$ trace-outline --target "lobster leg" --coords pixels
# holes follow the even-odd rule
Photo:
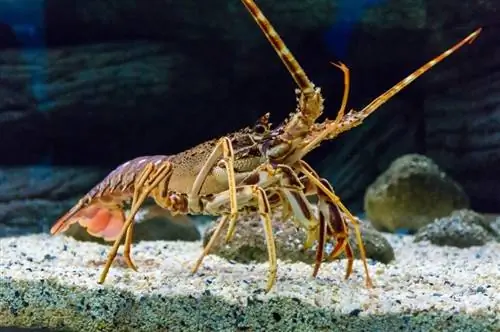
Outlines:
[[[280,182],[280,189],[284,187],[289,187],[300,190],[303,188],[300,180],[289,166],[285,165],[281,165],[272,166],[268,164],[264,164],[248,174],[246,178],[239,183],[240,186],[247,185],[253,185],[255,184],[263,188],[268,189],[270,182]],[[225,239],[226,243],[230,242],[234,234],[235,230],[236,219],[230,224]],[[288,207],[287,205],[282,205],[285,207],[283,212],[286,216]],[[281,196],[282,191],[276,190],[277,194]]]
[[[153,189],[159,185],[161,181],[168,181],[172,173],[172,165],[168,160],[157,164],[150,162],[144,167],[136,178],[134,184],[134,190],[130,212],[127,217],[120,233],[115,241],[111,250],[108,255],[108,258],[104,268],[100,276],[98,283],[103,284],[113,261],[117,254],[121,241],[127,232],[125,247],[126,253],[130,254],[130,249],[132,237],[132,233],[131,229],[133,225],[133,221],[135,216],[143,202],[149,195]],[[130,256],[126,260],[131,263]]]
[[[317,237],[316,233],[317,233],[319,224],[311,208],[310,204],[305,195],[301,190],[291,189],[281,189],[289,205],[292,212],[293,217],[300,226],[305,229],[307,233],[307,237],[303,246],[304,250],[312,247]]]
[[[220,220],[210,239],[207,244],[204,248],[202,253],[198,258],[193,267],[191,271],[193,274],[197,272],[203,260],[210,252],[215,242],[215,241],[219,236],[223,228],[227,223],[229,216],[230,215],[223,215]]]
[[[307,237],[303,246],[304,251],[311,248],[316,240],[318,241],[317,246],[313,273],[313,277],[316,277],[324,257],[324,248],[327,240],[327,236],[335,236],[337,242],[336,255],[331,254],[329,257],[332,259],[341,253],[346,244],[347,232],[345,228],[345,224],[336,206],[329,201],[327,196],[320,191],[314,188],[314,194],[318,196],[319,218],[318,222],[314,218],[309,207],[310,203],[306,198],[307,194],[311,195],[311,189],[307,192],[296,192],[285,189],[287,200],[292,209],[294,218],[298,219],[300,224],[306,229]],[[348,270],[352,270],[352,262],[348,261]],[[321,179],[321,182],[326,185],[328,183],[325,179]]]
[[[269,265],[269,274],[267,284],[265,289],[266,293],[270,291],[276,280],[277,266],[276,249],[273,234],[271,217],[270,216],[271,210],[268,198],[264,189],[257,185],[246,185],[236,187],[239,201],[248,202],[256,200],[258,204],[258,208],[264,229],[268,253]],[[200,255],[191,271],[192,273],[196,273],[200,266],[204,258],[210,251],[216,239],[219,235],[222,229],[230,217],[229,215],[223,215],[211,238]],[[207,209],[215,209],[226,202],[230,200],[228,191],[216,195],[215,199],[207,205]],[[213,207],[209,205],[213,203]]]
[[[345,214],[349,220],[353,225],[355,232],[356,237],[360,252],[361,260],[362,260],[365,272],[366,286],[369,287],[374,287],[370,277],[368,269],[365,250],[361,234],[359,223],[345,206],[344,206],[339,197],[336,196],[331,186],[326,186],[310,166],[305,162],[301,160],[298,164],[298,170],[306,176],[318,189],[323,194]]]
[[[210,172],[217,163],[222,154],[222,158],[219,162],[223,164],[227,173],[228,188],[230,207],[230,214],[229,219],[230,223],[227,239],[231,230],[234,229],[238,215],[238,209],[236,197],[236,185],[234,169],[234,153],[231,141],[228,137],[222,137],[213,150],[211,154],[202,167],[196,178],[188,195],[188,199],[192,204],[189,206],[196,206],[199,199],[200,192],[205,180]]]
[[[307,180],[307,178],[302,181],[306,184],[302,190],[300,187],[287,186],[286,175],[277,187],[268,189],[280,191],[282,204],[288,204],[295,221],[306,230],[307,236],[303,248],[307,249],[313,246],[314,242],[318,241],[316,252],[315,263],[312,277],[316,277],[323,260],[325,243],[328,237],[334,237],[337,243],[335,248],[328,258],[333,259],[344,251],[348,259],[346,277],[346,280],[352,272],[353,260],[352,250],[347,240],[348,234],[347,226],[336,205],[332,203],[328,196]],[[316,220],[306,196],[314,194],[318,196],[319,221]],[[332,192],[333,190],[326,179],[320,179],[321,183]],[[312,174],[317,178],[320,177],[311,169]]]
[[[135,271],[137,271],[137,267],[136,266],[133,262],[130,255],[131,255],[131,247],[132,243],[133,235],[134,224],[132,223],[127,229],[126,235],[125,238],[124,251],[123,255],[127,266]]]
[[[318,189],[318,195],[319,201],[318,205],[320,213],[320,217],[325,226],[324,231],[327,233],[328,237],[334,237],[336,241],[336,244],[328,259],[333,259],[343,252],[346,252],[347,262],[347,266],[345,278],[346,280],[352,272],[354,258],[352,253],[352,249],[348,241],[348,229],[344,219],[340,213],[338,206],[333,203],[324,192]],[[316,276],[319,270],[323,257],[317,257],[313,276]],[[333,193],[333,189],[326,179],[322,178],[320,182]],[[323,234],[320,238],[321,247],[325,245],[325,237]]]

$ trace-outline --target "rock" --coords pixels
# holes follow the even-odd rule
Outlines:
[[[500,234],[500,217],[496,218],[491,224],[491,228],[498,234]]]
[[[479,218],[475,213],[460,211],[452,214],[448,217],[438,219],[432,223],[421,228],[415,235],[415,242],[425,241],[429,241],[433,244],[443,246],[452,246],[460,248],[465,248],[473,246],[480,246],[494,239],[494,236],[484,228],[484,218]]]
[[[495,221],[490,220],[484,215],[468,209],[459,210],[453,211],[450,217],[453,218],[457,218],[461,220],[466,223],[475,224],[481,227],[487,231],[491,235],[495,236],[499,236],[500,234],[499,230],[497,230],[495,225]]]
[[[419,154],[409,154],[395,160],[386,171],[379,176],[373,184],[369,186],[365,194],[364,203],[367,218],[378,230],[385,230],[393,232],[400,229],[404,229],[413,232],[437,218],[446,216],[456,209],[469,208],[469,199],[459,184],[449,177],[429,158]]]
[[[134,229],[133,243],[137,243],[141,241],[157,241],[161,240],[172,241],[196,241],[201,239],[200,233],[196,225],[190,217],[181,215],[177,216],[173,216],[166,210],[160,208],[155,205],[143,207],[136,217],[136,222]],[[90,241],[102,244],[113,244],[113,242],[106,242],[101,238],[95,237],[89,234],[86,229],[78,224],[73,224],[64,234],[81,241]]]
[[[485,214],[484,216],[489,226],[494,232],[494,233],[499,235],[500,237],[500,216],[497,214]]]
[[[211,252],[212,253],[221,257],[241,263],[247,264],[251,262],[268,262],[267,248],[262,224],[258,216],[253,214],[248,216],[243,217],[238,221],[233,239],[229,244],[224,244],[224,238],[227,231],[227,225],[223,230],[223,234],[216,241]],[[310,264],[314,263],[315,259],[315,246],[311,249],[303,251],[303,244],[306,239],[306,235],[302,228],[297,229],[292,221],[282,222],[280,213],[276,213],[273,219],[273,230],[276,247],[277,258],[281,260],[293,262],[301,261]],[[358,219],[361,225],[362,236],[365,246],[367,257],[386,264],[394,259],[394,253],[392,247],[388,242],[381,234]],[[349,241],[353,248],[355,257],[359,259],[359,252],[353,228],[349,223],[350,228]],[[207,228],[204,234],[203,239],[204,246],[208,243],[217,224],[217,220],[212,226]],[[344,253],[338,258],[345,258]]]

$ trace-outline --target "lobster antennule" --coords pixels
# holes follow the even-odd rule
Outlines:
[[[259,26],[270,43],[284,64],[301,91],[309,92],[314,90],[314,84],[310,81],[305,72],[283,41],[277,32],[262,12],[252,0],[241,0],[251,15]]]

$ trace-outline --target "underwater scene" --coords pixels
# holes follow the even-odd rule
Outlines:
[[[0,0],[0,331],[100,331],[109,332],[200,331],[347,331],[500,332],[500,2],[496,0],[469,1],[431,0],[183,0]]]

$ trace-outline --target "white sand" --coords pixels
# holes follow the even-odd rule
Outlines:
[[[73,330],[83,330],[99,328],[104,331],[148,330],[169,328],[169,331],[236,330],[236,326],[258,330],[262,328],[304,331],[337,327],[345,331],[362,331],[367,327],[371,331],[398,329],[405,331],[417,331],[439,325],[441,331],[457,331],[465,328],[472,331],[500,331],[500,243],[491,242],[484,246],[465,249],[433,246],[427,243],[412,243],[412,237],[387,236],[395,250],[396,260],[387,266],[379,263],[370,266],[375,288],[365,289],[361,262],[355,261],[353,276],[344,282],[345,260],[324,264],[317,279],[311,277],[312,267],[302,263],[278,263],[278,280],[274,289],[267,295],[260,292],[267,278],[267,264],[247,265],[233,264],[215,256],[208,256],[197,275],[191,276],[188,269],[200,253],[202,243],[166,242],[143,242],[133,246],[133,257],[139,268],[138,273],[114,264],[103,287],[96,282],[102,268],[94,263],[105,261],[109,247],[96,244],[76,241],[67,237],[43,235],[33,235],[24,237],[0,239],[0,325],[63,327]]]

